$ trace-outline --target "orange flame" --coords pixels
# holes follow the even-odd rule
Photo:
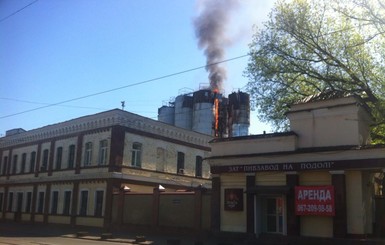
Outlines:
[[[214,120],[215,118],[214,127],[215,135],[216,137],[219,136],[219,100],[217,96],[218,92],[218,89],[214,89],[213,91],[215,95],[214,96]]]

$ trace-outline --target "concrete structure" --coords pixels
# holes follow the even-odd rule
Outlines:
[[[250,102],[249,95],[240,91],[231,93],[228,98],[224,97],[221,93],[212,91],[209,89],[203,89],[196,91],[183,94],[177,96],[174,101],[169,102],[169,105],[158,108],[158,120],[166,123],[197,132],[217,137],[240,136],[248,135],[250,123]]]
[[[168,190],[173,191],[180,189],[201,186],[210,188],[209,167],[203,160],[208,154],[210,150],[208,143],[212,137],[169,125],[121,110],[113,110],[83,117],[29,131],[20,130],[0,139],[0,219],[37,222],[108,227],[112,221],[112,195],[121,189],[144,193],[153,193],[153,189],[162,186]]]
[[[358,96],[331,96],[325,100],[315,98],[292,106],[288,114],[291,128],[291,132],[218,139],[211,141],[212,153],[208,160],[211,167],[213,192],[212,229],[218,232],[237,232],[261,239],[274,236],[285,241],[296,239],[294,244],[299,244],[309,237],[316,237],[316,240],[302,242],[306,244],[313,244],[321,239],[350,238],[364,238],[370,235],[385,234],[383,185],[385,166],[385,145],[370,145],[369,128],[371,120],[368,108]]]

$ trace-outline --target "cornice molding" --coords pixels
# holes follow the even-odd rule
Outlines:
[[[127,127],[133,129],[182,141],[198,145],[209,147],[208,143],[213,137],[180,128],[161,122],[144,117],[128,112],[117,109],[113,110],[91,115],[78,118],[63,122],[28,131],[18,134],[1,138],[0,139],[0,148],[10,147],[15,145],[32,143],[38,141],[48,140],[55,137],[62,137],[69,136],[98,129],[106,128],[118,125]]]

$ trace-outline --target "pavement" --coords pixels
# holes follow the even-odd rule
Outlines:
[[[206,235],[196,236],[189,234],[168,234],[157,231],[139,229],[130,230],[124,228],[111,232],[107,232],[101,228],[85,227],[74,227],[67,225],[33,223],[18,223],[11,221],[0,221],[0,237],[18,237],[22,236],[39,237],[57,237],[83,239],[94,241],[96,245],[98,241],[103,241],[114,242],[119,244],[152,245],[223,245],[235,245],[235,243],[230,243],[226,241]]]
[[[75,227],[67,225],[33,223],[18,223],[11,221],[0,221],[0,244],[20,244],[18,243],[5,243],[1,241],[7,238],[34,237],[39,238],[59,238],[64,239],[68,238],[68,244],[73,244],[74,239],[79,239],[79,243],[75,244],[98,244],[102,245],[108,243],[119,245],[120,244],[151,245],[237,245],[260,244],[278,245],[286,244],[299,244],[297,240],[290,243],[277,240],[265,240],[265,242],[258,241],[249,241],[234,237],[230,238],[221,236],[221,238],[212,236],[208,234],[202,235],[193,235],[188,233],[176,232],[155,231],[151,229],[138,229],[138,227],[116,227],[113,232],[107,232],[101,228],[83,227]],[[337,240],[333,242],[327,240],[317,239],[313,239],[308,241],[302,241],[300,244],[336,244],[341,245],[346,244],[353,245],[362,245],[366,244],[375,245],[385,245],[385,239]],[[88,243],[83,243],[80,241],[88,241]],[[47,244],[45,243],[35,243],[38,244]]]

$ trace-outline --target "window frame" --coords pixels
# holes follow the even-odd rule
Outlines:
[[[50,214],[56,215],[57,214],[58,214],[59,195],[59,191],[57,190],[53,190],[51,193],[51,197],[50,210]]]
[[[60,146],[56,148],[55,166],[55,170],[59,170],[62,169],[62,164],[63,152],[63,148],[64,147]]]
[[[36,165],[36,151],[32,151],[31,153],[30,160],[29,172],[32,173],[36,172],[35,171]]]
[[[70,190],[65,190],[63,193],[63,207],[62,214],[65,215],[69,215],[71,214],[72,198],[72,191]],[[67,204],[67,198],[66,194],[69,194],[69,200]]]
[[[27,153],[23,153],[22,156],[21,166],[20,173],[23,173],[21,174],[25,173],[26,164],[27,160]]]
[[[79,210],[78,215],[81,216],[87,216],[88,211],[88,207],[89,191],[84,189],[79,192]],[[87,195],[86,195],[84,200],[83,196],[83,193],[87,193]]]
[[[108,153],[108,140],[106,139],[99,141],[99,151],[98,164],[101,165],[107,165]]]
[[[94,216],[98,217],[102,217],[103,216],[104,200],[105,199],[104,194],[105,193],[104,190],[95,190],[95,194],[94,199],[95,199],[94,212]],[[101,203],[98,202],[98,197],[100,197],[100,196],[97,195],[99,194],[101,193]]]
[[[142,143],[138,142],[133,142],[131,150],[131,165],[132,167],[136,167],[141,168],[142,166],[142,153],[143,147]]]
[[[6,209],[8,212],[12,212],[13,211],[14,193],[13,191],[12,191],[8,193],[8,198],[7,209]]]
[[[68,163],[67,168],[70,169],[74,168],[76,159],[76,146],[75,144],[71,144],[70,146],[69,144],[68,151]]]
[[[37,203],[36,208],[36,213],[39,214],[43,214],[44,212],[45,193],[45,191],[38,191],[37,196],[36,205]]]
[[[40,163],[42,163],[40,167],[40,172],[44,172],[47,171],[48,167],[49,155],[49,149],[44,149],[43,152],[42,162]]]
[[[84,146],[84,164],[82,165],[87,166],[91,166],[92,164],[92,154],[93,146],[92,142],[88,141],[90,142],[86,142]]]
[[[177,174],[184,174],[185,168],[185,153],[183,152],[178,151],[177,154],[177,168],[176,170]]]
[[[25,213],[31,213],[32,209],[32,193],[33,192],[30,191],[26,192],[26,196],[25,209],[24,208]]]
[[[201,156],[196,156],[195,171],[195,177],[203,177],[203,157]]]
[[[17,172],[18,160],[18,156],[16,153],[14,156],[13,154],[12,161],[12,169],[11,174],[15,175]]]

